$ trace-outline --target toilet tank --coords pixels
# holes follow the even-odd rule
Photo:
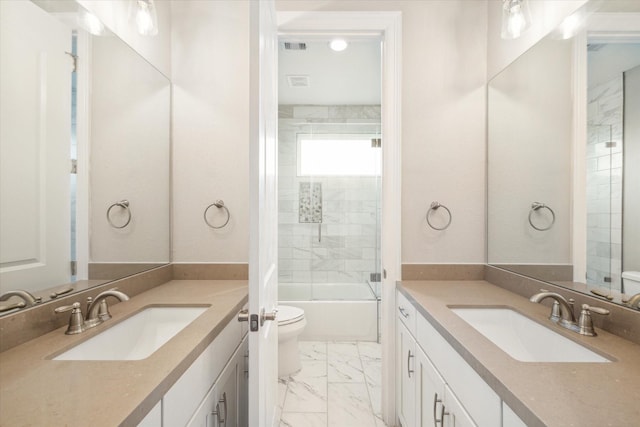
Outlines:
[[[636,271],[627,271],[622,273],[623,284],[624,288],[624,293],[628,295],[634,295],[640,293],[640,272]]]

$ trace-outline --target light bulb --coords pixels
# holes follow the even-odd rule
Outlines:
[[[569,39],[573,37],[577,33],[581,23],[581,17],[577,14],[573,14],[565,19],[560,26],[562,35],[562,39]]]
[[[502,26],[501,37],[504,39],[515,39],[521,36],[524,31],[530,26],[530,17],[526,0],[503,0],[503,7]]]
[[[78,24],[87,31],[91,34],[96,36],[100,36],[105,34],[105,27],[103,23],[92,13],[85,10],[80,10],[78,17]]]
[[[152,0],[136,0],[135,20],[138,33],[144,36],[152,36],[157,35],[158,31],[157,18],[155,6]]]
[[[329,44],[330,48],[334,51],[339,52],[343,51],[348,47],[348,43],[343,39],[333,39]]]

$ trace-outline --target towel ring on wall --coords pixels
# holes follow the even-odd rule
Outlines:
[[[541,231],[546,231],[552,228],[556,220],[555,213],[551,208],[543,203],[539,202],[533,202],[530,209],[528,217],[529,224],[536,230]],[[532,218],[533,213],[541,209],[547,209],[551,213],[552,219],[550,224],[546,227],[538,227],[533,223]]]
[[[130,202],[125,199],[114,203],[109,207],[107,211],[106,216],[108,222],[113,228],[120,229],[125,228],[130,222],[132,218],[130,207]],[[119,226],[114,223],[111,219],[111,212],[114,207],[119,207],[125,210],[127,214],[127,219],[124,224]]]
[[[445,206],[436,201],[432,202],[428,211],[426,215],[426,220],[428,224],[432,229],[440,231],[447,229],[450,225],[452,220],[452,215],[450,210]],[[432,211],[436,211],[440,207],[447,211],[449,218],[447,223],[442,227],[437,227],[433,225],[430,221],[430,215]]]
[[[206,224],[210,227],[214,229],[219,229],[225,227],[229,223],[230,219],[230,213],[228,209],[225,205],[223,200],[215,200],[217,201],[211,204],[205,209],[203,217]],[[207,213],[211,207],[215,206],[220,209],[224,209],[226,213],[226,218],[225,222],[221,225],[215,226],[210,223],[207,218]]]

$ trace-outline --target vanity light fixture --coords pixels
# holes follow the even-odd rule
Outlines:
[[[133,4],[131,8],[137,31],[141,36],[154,36],[158,34],[158,26],[156,8],[153,0],[132,0]]]
[[[348,46],[348,42],[347,41],[343,39],[338,38],[330,41],[329,45],[332,50],[336,52],[340,52],[345,50]]]
[[[531,19],[527,0],[503,0],[502,11],[502,22],[501,39],[518,39],[522,34],[531,25]]]
[[[570,39],[576,35],[581,26],[582,21],[581,17],[578,12],[566,17],[560,26],[561,38],[564,40]]]
[[[105,27],[103,23],[92,13],[84,9],[80,9],[77,16],[77,22],[80,27],[84,29],[91,34],[96,36],[100,36],[105,34]]]

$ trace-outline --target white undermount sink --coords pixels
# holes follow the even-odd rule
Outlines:
[[[588,362],[605,363],[610,361],[600,355],[509,308],[500,308],[456,307],[451,310],[505,352],[518,361],[529,362]]]
[[[139,360],[147,358],[204,312],[209,307],[159,306],[149,307],[101,332],[101,333],[53,358],[53,360]]]

